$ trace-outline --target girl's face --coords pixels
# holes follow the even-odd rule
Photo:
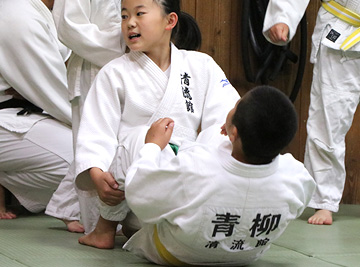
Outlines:
[[[121,13],[122,17],[122,33],[129,48],[134,51],[141,51],[146,53],[150,53],[154,51],[154,49],[161,49],[165,46],[169,46],[171,35],[171,31],[174,26],[171,25],[171,20],[169,15],[165,15],[162,8],[153,0],[122,0],[122,9]]]

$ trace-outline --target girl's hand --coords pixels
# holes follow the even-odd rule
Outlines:
[[[95,185],[100,199],[106,204],[110,206],[114,206],[120,204],[125,198],[125,192],[118,189],[119,185],[113,177],[109,172],[103,172],[101,169],[97,168],[91,168],[90,171],[90,175]]]
[[[227,136],[227,131],[226,130],[225,123],[222,127],[221,125],[221,132],[220,133],[225,136]]]

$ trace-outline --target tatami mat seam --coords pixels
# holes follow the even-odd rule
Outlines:
[[[306,257],[316,259],[322,261],[326,263],[333,264],[337,266],[345,267],[349,267],[345,265],[340,265],[331,261],[326,260],[319,255],[328,256],[328,254],[309,254],[296,250],[290,248],[285,246],[279,245],[275,243],[271,246],[275,246],[274,245],[280,248],[282,248],[288,250]],[[349,256],[353,254],[354,255],[358,255],[358,253],[354,254],[355,253],[350,253],[348,254],[338,254],[341,255],[347,255]]]

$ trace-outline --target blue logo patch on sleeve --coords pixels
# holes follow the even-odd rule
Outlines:
[[[222,87],[224,87],[230,84],[229,80],[227,79],[223,79],[219,82],[222,83]]]

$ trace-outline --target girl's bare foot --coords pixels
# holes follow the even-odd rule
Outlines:
[[[68,220],[64,220],[62,221],[66,224],[68,232],[83,233],[85,231],[83,226],[80,222],[75,220],[73,221]]]
[[[87,235],[80,237],[78,241],[81,244],[98,248],[103,249],[110,249],[114,248],[115,242],[116,228],[118,224],[118,222],[110,221],[103,219],[100,215],[100,218],[98,222],[94,231]]]
[[[318,210],[316,210],[315,214],[308,219],[308,223],[310,224],[319,225],[331,225],[333,220],[332,219],[332,212],[328,210],[324,210],[320,209]]]

